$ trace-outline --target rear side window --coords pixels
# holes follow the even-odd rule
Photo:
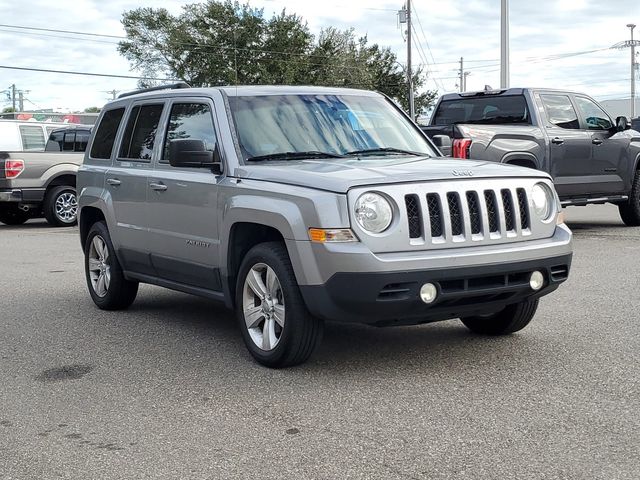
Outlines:
[[[76,133],[73,130],[72,132],[68,132],[64,134],[63,151],[74,151],[74,146]]]
[[[97,129],[92,145],[90,156],[91,158],[102,159],[110,159],[116,135],[125,110],[124,107],[106,111]]]
[[[64,139],[64,133],[61,131],[55,131],[51,133],[49,138],[47,142],[45,150],[48,151],[55,151],[57,152],[62,151],[62,147]]]
[[[176,103],[172,107],[168,125],[166,138],[161,163],[168,163],[170,141],[176,140],[188,139],[192,140],[199,140],[203,142],[205,150],[214,151],[216,143],[216,136],[213,123],[211,111],[209,105],[196,103]]]
[[[153,148],[160,118],[163,108],[162,104],[137,106],[133,108],[129,117],[125,132],[120,149],[119,158],[148,161],[152,159]]]
[[[541,95],[541,99],[546,111],[547,116],[550,123],[561,128],[570,129],[579,129],[580,127],[578,117],[569,97],[565,95]]]
[[[526,101],[523,95],[511,95],[505,96],[488,95],[475,97],[462,97],[458,99],[441,102],[434,116],[434,125],[449,125],[459,123],[488,124],[521,123],[530,124],[530,118]]]
[[[90,135],[90,131],[78,130],[76,133],[74,145],[74,152],[83,152],[86,150]]]
[[[19,128],[22,140],[23,148],[25,150],[44,150],[45,146],[45,142],[44,135],[42,127],[38,126],[32,126],[20,125]]]

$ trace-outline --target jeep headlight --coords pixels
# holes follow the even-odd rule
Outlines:
[[[393,217],[393,209],[389,201],[381,195],[373,192],[366,192],[359,197],[355,204],[355,218],[358,224],[365,230],[374,233],[380,233],[386,230],[391,224]]]
[[[531,190],[531,197],[534,213],[543,221],[549,221],[553,214],[556,207],[555,202],[555,195],[549,186],[543,183],[536,183]]]

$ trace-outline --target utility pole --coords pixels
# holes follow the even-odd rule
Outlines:
[[[460,93],[464,92],[467,90],[466,81],[466,77],[471,73],[467,71],[464,71],[464,62],[463,57],[460,57],[460,67],[458,73],[459,78],[459,82],[458,86],[459,86]]]
[[[509,15],[508,0],[501,0],[501,69],[500,80],[501,88],[509,88]]]
[[[415,121],[415,113],[414,94],[412,74],[412,36],[411,13],[411,0],[407,0],[407,18],[406,16],[407,24],[407,65],[408,87],[409,108],[411,119]]]
[[[636,25],[631,23],[626,25],[629,29],[630,27],[631,37],[630,47],[631,51],[631,105],[631,118],[633,119],[635,116],[635,72],[636,68],[635,55],[635,46],[633,36],[633,31]]]
[[[19,104],[19,111],[22,112],[24,111],[24,93],[21,89],[19,92],[18,90]]]
[[[636,114],[635,107],[635,72],[637,64],[635,60],[635,47],[640,47],[640,41],[633,38],[633,31],[636,25],[632,23],[625,25],[630,28],[631,34],[631,39],[617,43],[610,48],[622,49],[630,47],[631,51],[631,73],[630,77],[631,91],[630,99],[631,103],[630,107],[631,118],[634,118]]]
[[[11,96],[12,98],[12,104],[13,112],[17,111],[16,110],[16,88],[15,84],[12,84],[11,88],[12,92]]]

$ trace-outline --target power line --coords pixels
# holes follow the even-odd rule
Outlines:
[[[144,80],[167,81],[175,82],[178,79],[172,78],[164,78],[144,77],[124,75],[107,74],[83,72],[69,71],[46,69],[19,67],[0,65],[0,69],[41,72],[48,73],[65,74],[86,76],[105,77],[127,79]]]

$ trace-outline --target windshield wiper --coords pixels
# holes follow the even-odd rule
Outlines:
[[[323,158],[343,158],[342,155],[327,152],[315,151],[307,151],[299,152],[289,151],[287,152],[280,152],[271,154],[255,156],[247,158],[247,161],[255,161],[278,160],[293,160],[300,159]]]
[[[358,150],[347,152],[343,155],[347,156],[351,155],[351,156],[363,154],[389,153],[402,154],[412,155],[417,156],[423,156],[430,157],[431,155],[429,154],[407,150],[391,147],[381,147],[377,148]]]

